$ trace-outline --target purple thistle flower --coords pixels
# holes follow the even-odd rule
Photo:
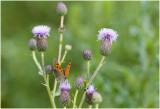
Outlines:
[[[74,84],[75,88],[80,89],[84,87],[84,79],[81,77],[79,77],[75,80]]]
[[[70,83],[61,83],[60,86],[61,92],[60,99],[60,103],[64,105],[65,106],[69,105],[71,101],[69,91],[69,89],[71,89]]]
[[[47,65],[45,68],[45,70],[47,74],[52,73],[53,68],[52,65]]]
[[[60,86],[61,91],[70,91],[68,90],[72,88],[71,87],[70,83],[61,83]]]
[[[83,51],[83,59],[88,61],[92,59],[93,56],[91,51],[87,49]]]
[[[99,31],[98,40],[102,40],[106,39],[112,43],[112,41],[116,41],[116,40],[118,36],[117,32],[111,29],[105,28],[103,28]]]
[[[49,26],[43,25],[37,25],[39,26],[35,26],[32,30],[33,35],[34,33],[34,37],[38,36],[38,38],[45,37],[46,39],[47,34],[49,37],[50,27]]]
[[[92,100],[92,96],[95,91],[94,86],[92,85],[90,85],[89,88],[86,89],[86,99],[85,99],[88,104],[92,105],[93,104]]]
[[[88,95],[92,95],[95,91],[94,86],[92,85],[90,85],[89,88],[86,89],[87,96]]]

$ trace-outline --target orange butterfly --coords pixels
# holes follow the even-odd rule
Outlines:
[[[54,59],[54,67],[56,68],[53,69],[54,75],[57,81],[61,83],[63,83],[67,81],[67,79],[69,72],[71,64],[71,59],[65,69],[63,71],[59,64],[57,60]]]

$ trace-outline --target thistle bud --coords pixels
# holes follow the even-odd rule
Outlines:
[[[30,50],[36,50],[36,40],[34,39],[30,39],[28,45]]]
[[[93,56],[91,51],[89,50],[84,50],[83,53],[83,59],[88,61],[92,59],[92,55]]]
[[[111,42],[106,39],[104,39],[101,44],[100,47],[100,49],[99,50],[101,55],[106,56],[110,54],[111,52]]]
[[[93,84],[92,86],[91,84],[87,90],[86,88],[86,99],[85,99],[88,104],[91,105],[93,104],[92,100],[92,96],[95,91]]]
[[[46,38],[44,37],[39,37],[41,38],[37,38],[37,47],[38,51],[45,51],[48,47],[48,42]]]
[[[65,106],[69,105],[71,101],[69,91],[70,88],[71,90],[71,87],[69,83],[61,83],[60,86],[61,92],[60,99],[60,103]]]
[[[95,104],[100,104],[102,101],[102,97],[98,92],[94,92],[92,96],[92,102]]]
[[[52,73],[53,68],[52,65],[47,65],[45,68],[45,70],[47,74]]]
[[[61,2],[57,4],[57,8],[56,9],[57,13],[61,16],[63,16],[67,14],[67,8],[65,4]]]
[[[68,51],[72,49],[72,45],[65,45],[65,49]]]
[[[78,77],[75,81],[74,83],[74,87],[78,89],[80,89],[84,87],[84,79],[82,77]]]

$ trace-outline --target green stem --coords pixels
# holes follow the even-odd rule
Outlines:
[[[89,80],[89,71],[90,65],[90,61],[87,61],[87,84]]]
[[[60,63],[61,65],[64,60],[68,52],[66,49],[65,52]]]
[[[46,76],[44,64],[44,52],[41,52],[41,56],[42,64],[43,76],[46,82]]]
[[[103,56],[97,68],[91,78],[89,82],[87,88],[89,86],[95,77],[102,66],[105,59],[105,56]]]
[[[63,33],[60,33],[60,37],[59,46],[59,50],[58,61],[60,64],[61,56],[62,49],[63,39]],[[64,16],[61,16],[60,28],[63,28],[65,26],[63,24],[64,20]]]
[[[42,72],[45,82],[46,86],[47,84],[47,89],[50,100],[52,107],[53,109],[54,107],[54,100],[52,98],[51,91],[50,93],[49,80],[49,76],[48,74],[46,79],[46,74],[44,64],[44,52],[41,52],[41,56],[42,64],[43,74]]]
[[[32,51],[32,56],[34,61],[36,65],[40,71],[42,73],[43,73],[42,68],[36,57],[35,52],[36,51]]]
[[[89,109],[93,108],[92,107],[92,105],[89,105]]]
[[[74,98],[73,109],[75,109],[76,105],[76,101],[78,93],[79,90],[76,90]]]
[[[98,109],[99,105],[100,104],[95,104],[95,108]]]
[[[86,90],[83,94],[79,107],[80,109],[82,107],[86,94]]]
[[[53,102],[56,109],[56,105],[54,100],[55,96],[56,89],[57,85],[57,80],[55,79],[53,91],[53,96],[52,94]]]
[[[95,77],[99,70],[102,66],[105,58],[105,56],[103,56],[97,68],[91,78],[89,82],[86,86],[87,89],[88,87],[91,83]],[[86,95],[86,91],[85,91],[81,100],[79,107],[80,109],[82,106]]]
[[[63,108],[66,109],[66,106]]]
[[[54,106],[51,93],[50,91],[49,82],[49,73],[47,76],[47,88],[50,100],[52,107],[53,109],[54,107]]]

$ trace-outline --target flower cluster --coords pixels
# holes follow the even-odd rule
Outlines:
[[[54,65],[54,69],[52,65],[49,65],[45,66],[44,61],[44,52],[47,50],[48,46],[47,36],[50,36],[50,32],[51,28],[48,26],[44,25],[40,25],[36,26],[32,29],[32,33],[34,34],[34,38],[30,39],[28,44],[29,48],[32,52],[33,59],[35,63],[39,70],[39,74],[44,78],[45,84],[44,84],[47,88],[48,93],[51,101],[52,108],[56,107],[55,101],[55,97],[59,95],[59,100],[61,104],[65,107],[69,105],[71,103],[71,99],[70,95],[71,85],[68,81],[69,81],[68,75],[70,68],[71,64],[70,60],[69,63],[66,68],[66,69],[62,70],[61,65],[64,61],[68,51],[72,50],[72,45],[65,45],[65,51],[63,56],[61,60],[61,58],[63,39],[63,34],[65,31],[63,23],[64,19],[64,15],[68,14],[67,13],[67,8],[65,4],[61,2],[57,5],[56,9],[57,13],[61,16],[61,21],[59,31],[60,36],[59,49],[58,56],[58,60],[57,62],[55,58]],[[83,58],[87,64],[87,79],[86,79],[82,77],[78,77],[74,82],[75,94],[71,94],[74,96],[73,104],[73,108],[74,108],[78,107],[76,104],[76,99],[80,97],[78,97],[78,92],[81,91],[85,90],[79,106],[80,109],[81,108],[84,100],[90,105],[96,104],[96,105],[101,103],[102,101],[102,97],[100,93],[96,91],[93,85],[91,85],[93,80],[102,66],[104,62],[105,57],[109,54],[111,53],[111,51],[112,41],[116,41],[116,40],[118,36],[117,32],[111,29],[107,28],[102,28],[99,32],[98,36],[98,40],[100,40],[101,44],[99,49],[100,53],[102,56],[102,58],[97,68],[94,72],[90,79],[89,77],[90,69],[90,61],[92,60],[93,56],[91,50],[87,49],[84,50],[82,54]],[[54,79],[55,81],[53,88],[53,90],[51,90],[49,82],[50,82],[49,78],[53,73],[55,77]],[[38,50],[41,54],[41,65],[39,62],[36,57],[35,52],[35,50]],[[61,90],[56,92],[56,85],[60,83],[59,88]]]

